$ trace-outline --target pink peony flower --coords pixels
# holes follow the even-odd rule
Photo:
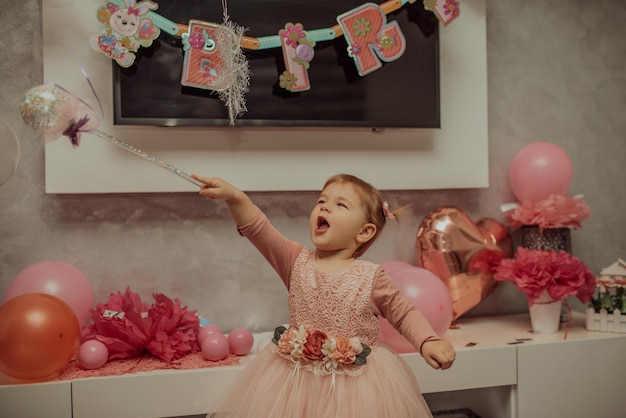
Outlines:
[[[291,355],[295,359],[299,359],[303,357],[303,349],[305,342],[306,344],[307,332],[302,325],[298,328],[293,327],[283,332],[278,342],[278,345],[280,352]]]
[[[291,340],[295,337],[294,334],[294,330],[292,329],[288,329],[283,332],[279,340],[278,341],[278,348],[281,353],[288,354],[291,352]]]
[[[336,349],[333,354],[333,358],[339,362],[346,364],[351,364],[355,362],[356,357],[359,353],[361,349],[361,345],[359,342],[358,347],[353,343],[352,339],[343,337],[336,337]],[[355,349],[359,349],[358,353]]]

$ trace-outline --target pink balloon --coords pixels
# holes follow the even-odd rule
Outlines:
[[[417,351],[416,347],[415,347],[395,329],[391,325],[386,319],[381,317],[380,320],[380,341],[385,344],[391,347],[398,353],[412,353]]]
[[[428,270],[418,267],[414,267],[397,271],[389,275],[394,283],[399,289],[403,297],[424,315],[439,336],[443,336],[451,324],[453,313],[453,306],[451,296],[447,287],[440,278]],[[380,319],[381,341],[393,348],[400,353],[415,352],[416,348],[410,343],[383,318]]]
[[[34,264],[21,271],[11,282],[4,296],[5,302],[17,296],[32,293],[42,293],[51,295],[60,299],[70,306],[77,318],[81,329],[85,326],[90,317],[90,311],[93,307],[93,290],[91,284],[83,273],[75,267],[67,263],[55,261],[46,261]]]
[[[89,340],[80,345],[78,356],[79,363],[84,369],[91,370],[101,368],[108,360],[109,354],[107,346],[103,343],[97,340]]]
[[[204,358],[211,361],[219,361],[224,359],[229,355],[230,351],[228,340],[223,334],[214,333],[206,336],[201,344],[201,352]]]
[[[571,183],[573,172],[572,163],[567,153],[557,145],[546,142],[535,142],[526,146],[514,157],[509,170],[509,181],[513,192],[519,201],[535,203],[547,199],[553,194],[562,195],[566,193]]]
[[[394,273],[395,272],[414,267],[414,266],[406,262],[395,260],[391,260],[389,261],[385,261],[380,264],[383,269],[390,275]]]
[[[231,354],[232,353],[239,356],[243,356],[249,353],[253,346],[254,340],[252,333],[248,330],[244,328],[238,328],[231,331],[228,335],[228,340]]]
[[[204,339],[209,335],[217,333],[219,334],[223,334],[222,330],[216,325],[210,324],[199,329],[197,337],[198,343],[201,344]]]

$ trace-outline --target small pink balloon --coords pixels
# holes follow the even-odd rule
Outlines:
[[[254,342],[254,338],[251,332],[244,328],[238,328],[231,331],[228,335],[228,340],[231,354],[232,353],[239,356],[243,356],[249,353],[252,348]]]
[[[105,344],[97,340],[89,340],[80,345],[78,356],[79,363],[84,369],[91,370],[101,368],[108,360],[109,354],[108,349]]]
[[[528,145],[518,152],[512,161],[509,170],[509,183],[514,194],[520,202],[527,202],[536,203],[547,199],[552,195],[564,195],[569,188],[573,175],[572,163],[567,153],[557,145],[547,142],[536,142]]]
[[[90,312],[94,305],[93,289],[87,277],[77,268],[67,263],[55,261],[45,261],[31,265],[19,273],[11,282],[4,296],[5,302],[17,296],[33,293],[42,293],[57,297],[70,306],[76,316],[81,329],[86,325],[90,317]]]
[[[217,333],[218,334],[223,334],[222,330],[217,326],[212,324],[209,324],[199,329],[197,337],[198,343],[201,344],[204,339],[209,335]]]
[[[229,355],[230,351],[228,340],[223,334],[214,333],[206,336],[203,340],[201,344],[201,352],[204,358],[211,361],[219,361],[224,359]]]

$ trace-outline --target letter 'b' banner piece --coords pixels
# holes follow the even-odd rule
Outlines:
[[[231,29],[218,24],[192,20],[189,25],[188,32],[182,35],[183,48],[185,52],[181,84],[192,87],[222,91],[232,84],[231,78],[232,68],[228,68],[232,63],[227,60],[224,53],[228,45],[220,41]]]

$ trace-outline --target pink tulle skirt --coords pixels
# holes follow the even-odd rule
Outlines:
[[[318,376],[307,370],[294,368],[291,363],[272,351],[271,342],[238,376],[221,397],[207,417],[232,418],[380,418],[384,417],[403,418],[413,418],[432,417],[413,374],[401,358],[384,346],[378,346],[367,358],[366,371],[358,376],[336,375]]]

